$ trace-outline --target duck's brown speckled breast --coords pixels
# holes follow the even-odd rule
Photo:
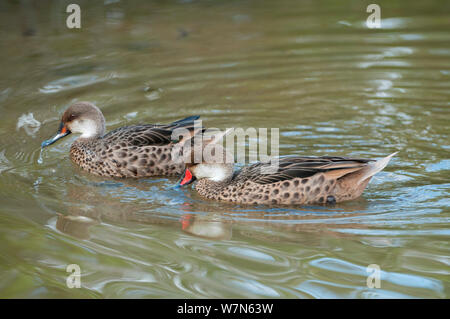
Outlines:
[[[130,146],[123,142],[114,145],[108,144],[99,139],[95,140],[86,140],[78,139],[72,145],[70,151],[70,157],[73,162],[90,173],[101,176],[124,178],[128,177],[135,178],[157,176],[167,176],[180,175],[184,169],[184,164],[173,162],[171,154],[173,144],[158,146]]]
[[[252,181],[245,181],[241,180],[219,183],[204,179],[198,181],[195,187],[200,196],[211,199],[242,204],[286,205],[322,204],[339,202],[353,199],[360,196],[368,181],[366,181],[356,190],[345,185],[345,180],[331,179],[324,174],[320,173],[307,178],[294,178],[289,180],[266,184],[259,184]]]

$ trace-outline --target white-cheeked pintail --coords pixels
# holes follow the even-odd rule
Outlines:
[[[80,133],[80,137],[74,141],[70,149],[70,157],[73,162],[90,173],[101,176],[124,178],[137,178],[163,175],[167,176],[183,174],[184,169],[184,162],[172,160],[172,149],[179,141],[172,141],[172,133],[179,127],[193,132],[194,122],[200,116],[193,116],[165,125],[147,124],[121,127],[105,134],[105,119],[100,109],[89,102],[77,102],[69,107],[64,113],[57,134],[52,138],[43,142],[41,147],[45,147],[72,133]]]
[[[200,196],[214,200],[245,204],[292,205],[317,204],[332,204],[355,199],[360,196],[374,174],[382,170],[396,153],[392,154],[379,160],[363,159],[330,156],[312,157],[305,157],[293,156],[280,158],[277,170],[268,174],[261,173],[270,168],[271,163],[257,163],[246,167],[234,173],[232,163],[193,162],[186,164],[185,172],[179,185],[187,185],[197,180],[195,188]],[[215,148],[220,150],[224,153],[223,148]]]

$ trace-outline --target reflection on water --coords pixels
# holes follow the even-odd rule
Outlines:
[[[65,2],[57,1],[42,2],[38,8],[30,1],[0,3],[0,111],[0,297],[96,297],[199,298],[203,297],[308,298],[449,298],[449,179],[448,138],[450,54],[448,31],[450,19],[441,0],[407,4],[382,2],[382,29],[372,30],[365,28],[366,10],[359,2],[259,1],[234,2],[200,1],[132,2],[82,2],[82,30],[65,29]],[[39,143],[52,134],[68,104],[82,100],[94,101],[105,114],[108,130],[127,124],[167,122],[198,113],[208,127],[280,127],[280,154],[353,156],[378,158],[400,151],[387,168],[374,177],[361,199],[332,206],[276,207],[231,205],[203,200],[190,188],[175,188],[176,178],[157,178],[134,181],[97,179],[72,166],[67,154],[75,136],[70,136],[42,152]],[[66,288],[67,265],[76,263],[82,270],[82,289]],[[381,269],[381,289],[367,288],[367,265],[378,264]]]

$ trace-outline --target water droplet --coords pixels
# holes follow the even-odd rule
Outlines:
[[[38,160],[37,161],[38,164],[42,164],[43,162],[42,154],[43,152],[43,148],[41,148]]]

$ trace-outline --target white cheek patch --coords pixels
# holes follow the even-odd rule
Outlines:
[[[89,138],[94,136],[97,135],[98,131],[97,126],[93,120],[86,119],[84,120],[77,120],[72,123],[70,129],[73,133],[82,133],[81,138]]]
[[[227,175],[226,169],[222,166],[220,165],[216,165],[198,164],[195,170],[195,174],[196,178],[200,179],[203,178],[207,178],[213,181],[217,182],[222,181],[226,179]]]

